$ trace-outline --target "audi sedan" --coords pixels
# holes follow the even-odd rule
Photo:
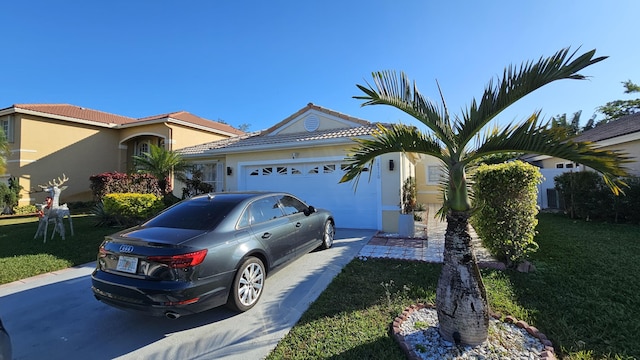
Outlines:
[[[335,223],[331,213],[308,205],[291,194],[282,193],[244,192],[240,193],[216,193],[194,197],[174,205],[139,226],[127,229],[106,237],[99,248],[96,268],[92,274],[92,290],[98,300],[117,308],[142,312],[155,316],[165,316],[172,319],[225,305],[236,311],[246,311],[255,306],[264,290],[266,277],[270,272],[319,247],[325,249],[332,246],[335,232]]]
[[[0,318],[0,360],[12,360],[12,348],[11,341],[10,337]]]

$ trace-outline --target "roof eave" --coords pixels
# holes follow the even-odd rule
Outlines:
[[[296,149],[314,147],[323,147],[341,145],[355,145],[352,139],[355,138],[372,138],[368,135],[366,136],[360,136],[348,138],[324,139],[294,142],[261,145],[242,147],[225,147],[217,149],[208,150],[198,154],[182,155],[186,158],[195,157],[206,157],[214,155],[219,155],[245,153],[249,153],[266,151]]]
[[[109,123],[99,122],[88,120],[71,117],[43,112],[32,110],[24,109],[17,107],[13,107],[0,111],[0,115],[5,115],[13,113],[20,113],[28,115],[32,115],[46,118],[73,122],[88,125],[109,128],[115,128],[119,125],[114,123]]]

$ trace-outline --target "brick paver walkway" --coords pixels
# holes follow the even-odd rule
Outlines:
[[[428,211],[423,216],[423,221],[416,223],[415,235],[411,238],[403,238],[396,234],[379,233],[373,236],[371,240],[361,249],[358,256],[366,258],[389,258],[421,261],[439,263],[443,263],[444,238],[444,234],[446,230],[446,222],[435,219],[433,215],[438,211],[436,205],[429,205]],[[471,228],[472,244],[476,257],[480,266],[501,267],[499,262],[481,245],[481,242],[474,230]]]

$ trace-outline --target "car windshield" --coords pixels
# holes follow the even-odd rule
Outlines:
[[[205,198],[201,199],[196,199],[182,202],[174,206],[143,224],[143,227],[158,227],[201,230],[209,230],[215,228],[228,214],[237,204],[237,201],[225,201],[218,199],[210,200]]]

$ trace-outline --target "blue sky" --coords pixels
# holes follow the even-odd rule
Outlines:
[[[440,84],[451,113],[457,113],[480,95],[489,80],[501,74],[505,66],[550,55],[567,46],[583,52],[596,48],[598,55],[610,58],[581,71],[592,78],[586,81],[565,80],[548,85],[515,104],[497,120],[502,124],[521,120],[537,109],[546,117],[582,110],[583,125],[594,113],[596,108],[611,100],[637,98],[637,94],[624,94],[621,82],[629,79],[640,84],[640,50],[637,17],[640,12],[640,0],[627,0],[445,1],[337,0],[311,1],[176,1],[126,0],[94,1],[78,0],[44,1],[25,0],[6,2],[0,14],[2,39],[0,109],[18,103],[66,103],[131,117],[141,117],[183,110],[211,120],[223,120],[231,125],[250,124],[249,130],[264,130],[311,103],[370,121],[418,123],[397,110],[386,106],[361,107],[361,102],[351,97],[361,94],[356,85],[371,80],[371,72],[381,70],[404,70],[426,96],[438,100],[436,81]]]

